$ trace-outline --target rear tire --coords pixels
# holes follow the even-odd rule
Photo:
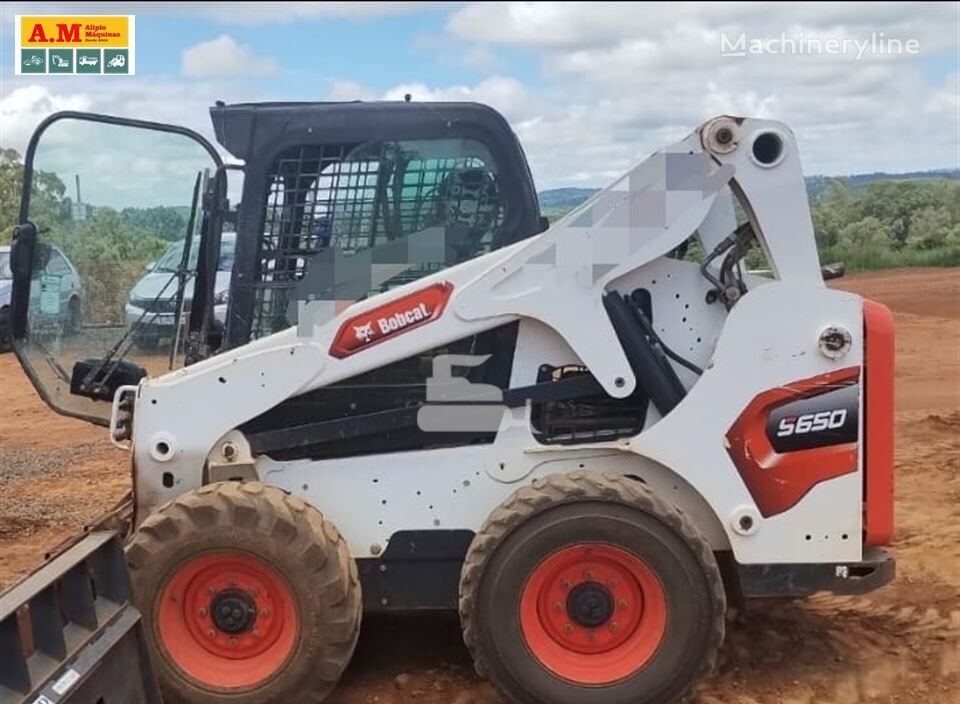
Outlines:
[[[68,301],[66,320],[64,322],[64,334],[70,336],[78,334],[81,330],[82,320],[81,300],[75,296]]]
[[[654,496],[644,484],[622,476],[585,472],[544,477],[519,490],[493,512],[470,546],[462,573],[460,592],[460,614],[465,640],[480,675],[490,679],[506,701],[524,704],[667,704],[688,699],[697,681],[712,670],[724,635],[726,603],[720,573],[708,542],[678,508]]]
[[[8,351],[12,349],[12,328],[10,316],[10,309],[7,305],[0,307],[0,353]]]
[[[362,603],[356,564],[338,530],[314,508],[276,488],[256,483],[220,482],[188,492],[157,510],[140,525],[127,549],[127,558],[136,599],[143,615],[147,640],[165,701],[169,704],[249,704],[272,701],[299,704],[322,702],[333,689],[352,656],[358,638]]]
[[[144,333],[135,333],[133,336],[133,342],[137,349],[144,352],[156,352],[160,345],[160,338],[158,334]]]

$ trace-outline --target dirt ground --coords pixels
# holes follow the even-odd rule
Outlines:
[[[897,327],[897,527],[895,541],[899,574],[896,583],[862,598],[816,597],[805,601],[753,604],[741,620],[730,624],[718,672],[700,688],[697,704],[852,704],[863,702],[954,704],[960,700],[960,270],[915,269],[846,277],[835,283],[840,288],[855,291],[885,303],[894,311]],[[10,354],[0,358],[0,584],[8,584],[43,559],[44,552],[72,534],[124,494],[130,486],[126,456],[108,443],[105,430],[54,415],[38,400]],[[493,704],[498,701],[488,686],[474,677],[454,616],[416,619],[372,618],[365,622],[358,653],[330,704]]]

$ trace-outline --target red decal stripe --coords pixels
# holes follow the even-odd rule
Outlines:
[[[411,293],[348,319],[341,326],[330,348],[330,355],[337,358],[344,358],[440,318],[453,290],[453,284],[446,282],[441,282]]]
[[[767,436],[766,425],[771,410],[787,402],[812,396],[835,387],[856,383],[859,377],[859,367],[851,367],[790,383],[761,393],[750,402],[727,432],[728,452],[762,515],[768,517],[785,512],[797,504],[816,484],[857,471],[857,442],[799,450],[780,454],[773,448]]]

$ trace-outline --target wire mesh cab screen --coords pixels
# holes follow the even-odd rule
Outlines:
[[[382,141],[347,144],[308,144],[287,148],[276,157],[268,174],[263,231],[259,243],[250,338],[263,337],[296,322],[295,292],[318,254],[329,250],[326,260],[337,257],[335,266],[311,277],[322,277],[318,298],[349,302],[399,285],[489,251],[506,219],[506,204],[496,163],[487,148],[480,141],[464,138]],[[437,256],[404,257],[402,244],[409,243],[409,250],[422,249],[423,235],[440,232],[443,244]],[[357,264],[370,258],[378,263],[359,274]],[[356,256],[370,249],[366,258]]]

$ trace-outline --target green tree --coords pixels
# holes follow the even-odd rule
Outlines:
[[[952,232],[960,229],[955,223],[951,223],[951,214],[946,208],[929,206],[918,211],[912,215],[907,244],[913,247],[926,250],[944,247],[950,243]]]
[[[842,246],[865,249],[870,248],[889,248],[891,240],[883,222],[873,216],[868,216],[860,220],[848,224],[840,231],[839,238]]]
[[[16,150],[0,148],[0,243],[9,243],[12,237],[13,229],[19,219],[19,211],[23,187],[23,165],[19,154]],[[64,198],[66,187],[57,175],[51,172],[37,171],[33,175],[29,218],[39,226],[51,227],[70,218],[70,202]]]
[[[844,179],[831,179],[830,183],[822,192],[811,209],[811,214],[819,248],[827,248],[836,246],[839,242],[842,229],[853,220],[856,209],[854,198]]]

